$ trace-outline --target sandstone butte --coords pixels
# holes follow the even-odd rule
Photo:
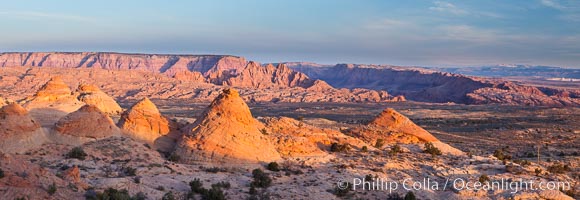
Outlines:
[[[40,146],[45,140],[44,132],[42,130],[39,123],[34,120],[23,107],[16,103],[12,103],[5,106],[0,109],[0,151],[6,153],[20,153],[25,151],[28,149]]]
[[[115,100],[111,97],[105,93],[100,90],[97,86],[86,84],[80,84],[77,90],[78,94],[79,92],[77,99],[89,105],[93,105],[109,115],[116,115],[120,114],[123,110]]]
[[[85,105],[78,110],[69,114],[62,118],[54,125],[53,129],[55,133],[51,135],[57,138],[52,140],[61,142],[76,144],[91,140],[100,139],[112,136],[119,135],[120,131],[111,118],[105,113],[100,110],[95,106],[91,105]]]
[[[123,131],[123,133],[135,139],[147,142],[153,144],[160,137],[169,134],[172,130],[176,128],[173,123],[160,113],[156,105],[147,98],[145,98],[136,103],[129,109],[122,114],[120,119],[118,125]]]
[[[186,127],[184,135],[178,142],[176,149],[174,153],[180,156],[183,162],[189,163],[198,161],[220,163],[254,163],[276,161],[282,158],[268,137],[259,131],[264,127],[261,123],[254,119],[247,104],[244,102],[237,91],[233,89],[224,89],[222,93],[212,102],[200,118],[190,125]]]

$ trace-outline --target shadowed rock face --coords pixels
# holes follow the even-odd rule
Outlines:
[[[53,129],[59,134],[76,137],[94,139],[98,139],[120,134],[119,133],[119,130],[110,117],[105,113],[100,110],[95,106],[91,105],[85,105],[78,110],[67,115],[58,121],[55,125]]]
[[[5,106],[0,109],[0,152],[10,153],[23,152],[28,149],[37,147],[45,141],[45,137],[39,123],[34,120],[23,107],[16,103],[12,103]]]
[[[185,128],[186,132],[178,143],[175,153],[181,156],[182,160],[185,162],[203,161],[221,163],[246,163],[267,162],[281,159],[281,158],[275,147],[267,136],[263,135],[259,130],[265,126],[253,118],[249,108],[239,95],[237,91],[233,89],[225,89],[210,105],[204,113],[202,117],[197,120],[191,125]]]
[[[136,139],[152,143],[161,136],[169,134],[171,130],[171,125],[169,120],[163,116],[161,114],[155,105],[147,98],[145,98],[133,105],[130,109],[123,113],[120,119],[118,124],[121,129],[125,131],[124,133]]]
[[[289,63],[290,67],[305,74],[314,79],[324,80],[334,87],[343,88],[363,88],[387,91],[394,95],[403,95],[409,100],[440,103],[451,102],[467,104],[498,104],[554,106],[580,106],[580,99],[563,97],[556,94],[552,95],[546,94],[536,87],[519,85],[512,82],[478,78],[443,72],[438,72],[421,68],[371,65],[340,64],[333,66],[323,66],[304,63]]]

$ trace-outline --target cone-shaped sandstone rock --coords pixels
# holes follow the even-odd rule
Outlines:
[[[110,115],[116,115],[121,113],[122,109],[116,101],[111,97],[102,91],[97,87],[93,85],[81,84],[77,90],[79,94],[78,99],[79,100],[89,105],[94,105],[102,111]]]
[[[398,132],[416,137],[420,140],[426,142],[433,142],[439,140],[422,128],[414,123],[408,118],[391,108],[387,108],[380,113],[376,118],[369,123],[369,126],[379,127],[380,128],[384,128]]]
[[[51,126],[59,119],[71,112],[77,110],[85,104],[77,100],[75,96],[71,92],[70,88],[63,81],[60,77],[53,77],[38,90],[36,94],[27,98],[22,102],[24,107],[30,111],[30,115],[34,118],[37,119],[42,126]]]
[[[28,114],[27,110],[18,104],[12,103],[5,106],[0,109],[0,151],[7,153],[18,153],[26,151],[28,149],[40,146],[46,139],[43,131],[38,123]]]
[[[119,127],[125,131],[123,132],[133,138],[151,143],[154,143],[156,139],[162,136],[169,134],[174,126],[167,118],[161,115],[155,104],[148,99],[149,98],[145,98],[135,104],[128,110],[123,113],[118,123]]]
[[[281,159],[281,158],[275,147],[266,135],[262,134],[260,131],[264,126],[253,118],[249,108],[239,95],[237,91],[233,89],[225,89],[210,105],[204,113],[202,117],[186,128],[186,133],[178,143],[175,153],[179,155],[184,162],[207,161],[211,162],[244,163],[268,162]]]
[[[78,110],[67,115],[59,120],[55,125],[53,129],[57,138],[61,136],[71,139],[71,142],[63,141],[62,142],[75,144],[97,139],[118,135],[120,131],[113,121],[108,115],[101,111],[96,106],[90,105],[85,105]],[[55,142],[61,142],[60,140]]]

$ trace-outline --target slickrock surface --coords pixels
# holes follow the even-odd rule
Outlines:
[[[120,131],[111,118],[105,113],[99,110],[96,106],[90,105],[85,105],[78,110],[67,115],[58,121],[53,128],[54,132],[51,135],[56,143],[76,144],[117,135],[121,132]]]
[[[80,84],[77,90],[78,94],[79,92],[77,99],[89,105],[93,105],[109,115],[116,115],[120,114],[123,110],[115,100],[111,97],[102,91],[96,86],[88,84]]]
[[[268,137],[259,131],[264,126],[253,117],[249,108],[239,95],[237,91],[233,89],[224,89],[222,93],[213,101],[201,117],[191,125],[185,128],[186,132],[184,137],[179,141],[175,153],[180,156],[184,162],[190,163],[196,161],[203,161],[219,163],[243,163],[268,162],[282,159]]]
[[[261,132],[265,132],[272,137],[277,149],[281,155],[288,158],[322,156],[326,155],[329,150],[332,143],[343,144],[347,144],[352,147],[361,148],[366,145],[364,142],[356,138],[347,136],[337,131],[329,129],[323,129],[315,127],[294,119],[285,117],[280,117],[276,118],[264,118],[266,128]]]
[[[36,148],[46,141],[45,134],[41,128],[39,123],[34,120],[23,107],[16,103],[12,103],[0,108],[0,152],[11,153],[21,153],[29,149]]]
[[[117,125],[125,132],[122,132],[137,140],[144,141],[153,144],[161,137],[166,135],[177,128],[175,123],[169,120],[161,114],[154,103],[147,98],[145,98],[136,103],[129,109],[123,113]]]

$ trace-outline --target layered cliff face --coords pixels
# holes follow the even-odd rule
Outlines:
[[[95,68],[124,70],[128,69],[162,73],[172,76],[178,72],[187,71],[193,72],[194,71],[202,73],[206,77],[210,77],[213,82],[218,71],[236,69],[242,69],[247,63],[244,58],[232,56],[214,55],[172,55],[138,54],[108,53],[103,52],[95,53],[91,52],[65,53],[56,52],[52,53],[48,52],[39,52],[35,53],[0,53],[0,67],[7,67],[25,66],[46,67],[73,68]]]
[[[263,67],[255,62],[249,62],[247,66],[243,70],[239,72],[239,75],[230,78],[225,81],[226,85],[242,87],[261,88],[290,87],[298,87],[307,88],[313,85],[314,81],[304,74],[293,70],[289,68],[284,64],[280,64],[276,67],[271,64],[269,64]]]
[[[470,77],[456,74],[427,70],[422,68],[368,65],[340,64],[335,66],[321,65],[311,65],[307,63],[291,63],[290,67],[306,74],[311,78],[324,80],[334,87],[355,88],[364,88],[378,90],[384,90],[395,95],[402,95],[411,100],[425,102],[434,102],[439,103],[452,102],[466,104],[498,104],[521,105],[550,106],[580,106],[580,99],[573,95],[568,96],[575,91],[565,91],[519,85],[512,82]],[[549,94],[542,92],[547,90]]]

